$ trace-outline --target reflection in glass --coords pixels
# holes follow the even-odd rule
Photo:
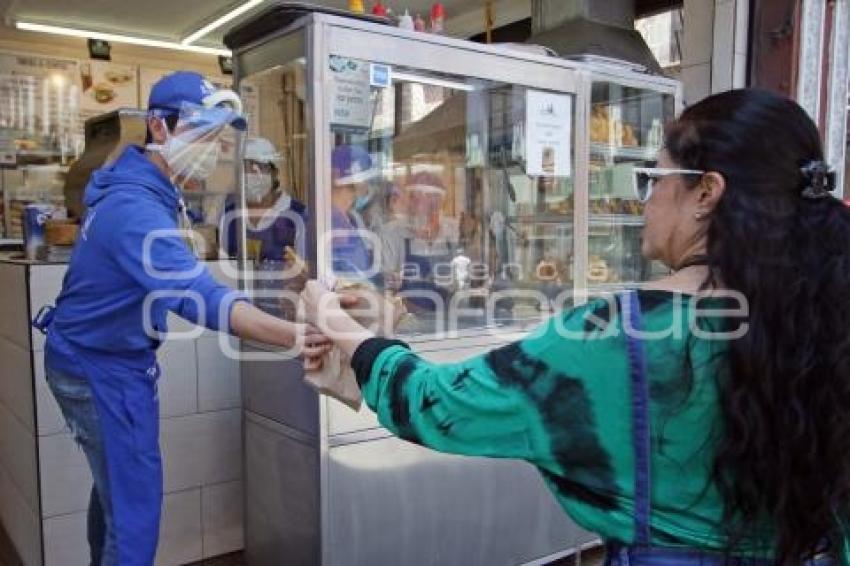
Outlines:
[[[305,112],[306,84],[304,60],[297,57],[290,63],[248,76],[240,84],[240,91],[249,121],[249,130],[244,139],[243,164],[244,210],[237,194],[230,195],[226,208],[226,225],[221,232],[227,235],[227,250],[234,256],[243,241],[245,246],[242,252],[247,268],[245,276],[247,290],[254,292],[254,303],[267,312],[292,320],[295,316],[297,295],[301,290],[308,276],[305,251],[307,211],[307,138]],[[240,237],[239,226],[243,228],[244,240]]]
[[[632,283],[654,279],[667,272],[661,264],[644,260],[641,254],[641,233],[643,226],[643,207],[633,193],[633,168],[655,159],[663,139],[663,124],[673,117],[674,105],[673,95],[606,82],[595,82],[592,87],[590,132],[589,213],[587,287],[592,292],[612,290],[625,287]]]
[[[409,314],[399,332],[422,333],[537,320],[548,310],[548,301],[561,291],[572,291],[573,240],[574,104],[572,95],[533,93],[537,98],[562,97],[567,113],[554,119],[561,125],[563,140],[544,146],[529,164],[526,141],[527,103],[533,92],[522,87],[393,67],[390,87],[371,86],[368,63],[334,56],[329,60],[331,132],[331,225],[333,229],[329,267],[337,278],[356,281],[390,296],[401,297]],[[525,290],[523,296],[506,296],[506,291]]]

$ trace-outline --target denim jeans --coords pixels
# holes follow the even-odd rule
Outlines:
[[[115,538],[112,532],[112,518],[107,470],[102,432],[94,397],[90,384],[86,379],[55,370],[47,366],[46,371],[47,381],[77,444],[81,447],[86,457],[93,476],[93,486],[91,492],[88,513],[88,541],[90,548],[92,566],[113,566],[117,564]]]
[[[630,547],[615,545],[608,545],[605,566],[773,566],[777,563],[771,560],[752,558],[725,557],[721,554],[713,554],[694,550],[651,547]],[[834,566],[838,563],[829,557],[825,557],[806,561],[803,565],[808,566]]]

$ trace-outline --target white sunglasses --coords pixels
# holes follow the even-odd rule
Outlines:
[[[633,185],[635,195],[638,201],[645,204],[650,198],[656,181],[661,178],[672,175],[699,176],[704,175],[705,171],[699,170],[664,168],[657,168],[635,167],[633,170],[634,187]]]

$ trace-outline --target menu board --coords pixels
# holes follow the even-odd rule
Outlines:
[[[84,61],[79,64],[80,74],[81,96],[80,103],[82,112],[88,117],[94,116],[126,107],[133,108],[138,108],[138,67],[131,65],[124,65],[101,61]]]
[[[82,133],[79,120],[80,102],[80,90],[78,82],[78,62],[74,60],[11,54],[0,54],[0,133],[4,140],[3,161],[9,165],[12,160],[8,154],[13,145],[18,154],[63,157],[74,154],[82,146]]]
[[[81,154],[84,148],[84,123],[89,118],[121,108],[145,108],[153,83],[174,70],[159,68],[148,68],[102,61],[66,59],[13,53],[0,53],[0,166],[12,166],[24,163],[67,162]],[[232,77],[216,75],[207,78],[217,88],[232,88]]]
[[[140,108],[146,109],[151,89],[156,82],[160,79],[173,71],[167,69],[144,67],[139,69],[139,102]]]
[[[572,99],[569,95],[555,94],[545,92],[529,90],[526,96],[526,129],[527,133],[526,144],[526,155],[527,162],[526,171],[529,176],[571,176]]]
[[[331,116],[330,121],[333,126],[361,130],[370,128],[372,117],[372,110],[370,76],[369,63],[337,56],[329,56],[330,82],[329,94],[331,101]]]

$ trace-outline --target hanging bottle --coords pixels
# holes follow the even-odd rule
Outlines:
[[[436,34],[444,34],[445,12],[442,2],[437,2],[432,5],[431,12],[431,25],[430,32]]]
[[[399,19],[398,27],[402,29],[409,30],[415,30],[413,18],[406,9],[405,12]]]
[[[380,1],[376,2],[371,11],[372,15],[383,17],[387,17],[388,15],[386,7]]]
[[[363,14],[365,13],[365,9],[364,5],[363,0],[349,0],[349,11],[356,13]]]

